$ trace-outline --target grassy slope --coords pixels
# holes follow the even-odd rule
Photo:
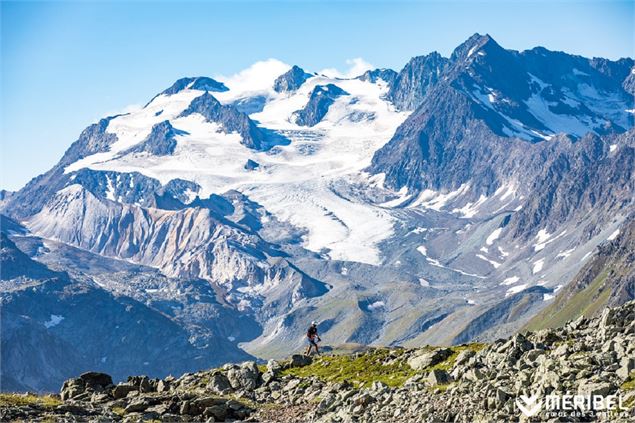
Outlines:
[[[569,298],[565,296],[560,296],[549,306],[544,309],[528,322],[524,329],[533,331],[549,327],[559,327],[564,325],[568,320],[574,320],[582,315],[589,317],[595,314],[606,306],[611,293],[610,288],[605,283],[608,273],[608,269],[605,269],[585,288],[579,291]]]
[[[409,366],[403,356],[405,350],[377,348],[362,354],[344,355],[325,355],[316,357],[311,365],[303,367],[287,369],[282,373],[302,377],[316,377],[324,381],[339,382],[348,381],[357,386],[369,387],[375,381],[382,382],[391,387],[403,386],[404,382],[416,374],[420,374],[434,369],[449,370],[454,364],[459,353],[467,349],[477,351],[485,347],[485,344],[475,344],[459,345],[451,348],[453,352],[446,360],[422,371],[417,372]]]

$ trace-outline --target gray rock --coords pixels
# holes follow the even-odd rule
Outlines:
[[[407,362],[409,366],[415,370],[422,370],[429,367],[439,363],[443,361],[449,357],[452,353],[451,349],[442,348],[436,350],[424,352],[420,354],[413,357],[409,358]]]
[[[314,88],[311,94],[308,102],[304,108],[295,112],[296,125],[307,126],[311,127],[317,125],[326,115],[330,107],[338,97],[349,94],[337,86],[332,84],[328,84],[323,86],[319,85]]]
[[[60,392],[61,399],[65,401],[66,400],[74,398],[78,396],[84,392],[86,388],[84,380],[80,378],[76,378],[74,379],[70,379],[65,381]]]
[[[622,380],[626,380],[629,376],[632,371],[635,370],[635,358],[631,357],[623,357],[620,362],[620,366],[616,373]]]
[[[463,365],[467,363],[469,359],[476,355],[476,352],[470,349],[466,349],[466,350],[461,351],[458,355],[455,362],[455,366],[459,366]]]
[[[158,393],[169,392],[170,390],[170,383],[169,381],[164,379],[165,380],[159,380],[157,384],[157,389],[156,389]]]
[[[463,378],[463,379],[471,381],[476,381],[481,380],[485,378],[485,376],[481,370],[477,368],[472,368],[474,369],[470,369],[464,373]]]
[[[306,72],[301,68],[295,65],[291,69],[282,75],[277,78],[274,82],[274,91],[281,93],[288,92],[292,92],[297,90],[306,80],[312,76],[312,75]]]
[[[598,395],[605,396],[612,393],[616,390],[616,386],[610,383],[604,382],[596,382],[584,381],[579,385],[578,389],[578,393],[585,395]]]
[[[97,372],[87,372],[80,375],[80,377],[84,382],[87,387],[93,388],[99,387],[103,388],[113,384],[112,377],[108,374]]]
[[[435,369],[431,371],[428,375],[427,380],[430,385],[441,385],[449,383],[451,380],[450,375],[444,370]]]
[[[232,386],[227,376],[219,372],[214,372],[210,377],[208,384],[207,383],[207,388],[215,392],[222,393],[227,392],[231,390]]]
[[[232,388],[237,389],[241,389],[254,390],[259,384],[260,374],[256,364],[257,363],[253,362],[246,362],[238,366],[236,366],[227,371],[227,378]]]
[[[141,412],[146,410],[150,405],[145,399],[137,399],[130,402],[125,408],[125,413]]]
[[[217,421],[225,421],[228,415],[228,409],[226,405],[222,404],[217,404],[219,405],[215,405],[205,408],[203,415],[206,417],[213,417]]]
[[[293,354],[291,357],[289,365],[293,368],[294,367],[303,367],[311,364],[313,359],[309,356],[304,355],[300,354]]]
[[[129,383],[124,383],[115,386],[112,391],[112,394],[113,398],[118,399],[124,398],[131,392],[137,391],[138,389],[137,387]]]

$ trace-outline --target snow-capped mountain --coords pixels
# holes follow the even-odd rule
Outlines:
[[[135,111],[103,119],[85,129],[54,168],[1,199],[3,242],[3,302],[16,314],[28,314],[28,303],[48,294],[49,272],[68,272],[64,283],[112,296],[112,302],[133,301],[149,313],[158,313],[190,338],[180,348],[216,363],[248,353],[263,358],[280,356],[301,345],[306,320],[319,320],[328,343],[358,342],[384,344],[452,343],[511,334],[546,306],[593,255],[597,245],[618,236],[625,221],[632,221],[634,184],[633,60],[588,59],[539,48],[521,52],[506,50],[489,37],[475,34],[446,59],[436,52],[411,59],[400,72],[377,68],[351,78],[328,76],[272,60],[261,62],[232,77],[183,77]],[[61,343],[79,343],[78,329],[68,316],[47,327],[68,299],[46,300],[42,313],[30,317],[29,326]],[[111,371],[109,362],[91,358],[75,365]],[[20,294],[26,286],[41,286],[41,294]],[[50,386],[50,381],[31,382],[33,390]],[[161,354],[155,354],[151,366],[161,369]]]

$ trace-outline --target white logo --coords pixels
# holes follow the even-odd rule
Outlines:
[[[534,394],[530,397],[526,397],[528,396],[522,395],[516,399],[516,403],[518,407],[522,412],[522,413],[528,417],[531,417],[537,414],[540,410],[542,405],[539,399],[537,394]]]

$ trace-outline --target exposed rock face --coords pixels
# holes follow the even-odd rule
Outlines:
[[[279,77],[274,81],[274,85],[273,87],[274,91],[281,93],[288,92],[292,92],[298,89],[306,80],[312,76],[312,75],[306,72],[301,68],[295,65],[291,69]]]
[[[265,267],[260,262],[268,257],[279,257],[283,254],[250,231],[227,223],[210,208],[193,207],[175,211],[154,209],[148,210],[123,204],[102,202],[80,186],[74,185],[60,192],[53,202],[33,219],[33,227],[43,234],[68,242],[72,242],[79,247],[107,256],[129,258],[144,264],[161,268],[167,276],[208,279],[228,288],[247,286],[274,287],[284,281],[287,289],[297,285],[298,295],[313,296],[325,291],[324,285],[308,277],[294,267],[287,264],[284,259],[279,260],[271,259],[271,263]],[[58,218],[60,214],[77,216],[73,223]]]
[[[228,91],[228,89],[224,84],[209,77],[186,77],[178,80],[170,87],[163,91],[161,94],[168,95],[173,95],[185,89],[189,89],[213,92],[221,92]]]
[[[383,68],[378,69],[369,70],[364,73],[357,78],[361,80],[375,83],[380,79],[392,86],[393,86],[395,80],[398,76],[397,72],[391,69]]]
[[[3,390],[26,391],[50,391],[58,388],[69,374],[77,374],[88,369],[107,369],[116,379],[120,379],[140,368],[154,375],[176,374],[203,367],[201,360],[219,365],[224,361],[222,357],[235,354],[239,360],[250,357],[228,341],[222,330],[208,325],[203,333],[198,332],[174,316],[175,310],[168,307],[163,308],[151,303],[147,305],[132,298],[144,290],[134,289],[133,276],[123,277],[131,295],[113,295],[92,281],[76,280],[61,272],[56,272],[26,256],[2,233],[0,248],[0,268],[2,272],[0,303],[2,368],[0,375]],[[200,303],[201,295],[210,296],[211,287],[207,292],[199,289],[199,304],[192,305],[204,320],[192,323],[200,327],[209,314],[223,320],[228,310],[217,303],[208,302],[205,309]],[[86,373],[71,386],[108,385],[109,380],[99,373]],[[123,276],[118,268],[110,273],[108,279],[110,283]],[[182,282],[178,288],[186,292],[193,289]],[[86,319],[88,315],[94,315],[97,306],[99,318]],[[184,307],[171,299],[172,306]],[[242,321],[247,328],[249,318]],[[238,330],[234,336],[240,337]]]
[[[250,159],[245,163],[244,169],[245,167],[245,170],[253,170],[257,169],[260,165],[256,162]]]
[[[382,368],[423,356],[420,350],[393,349],[380,354],[371,351],[344,358],[322,357],[296,364],[291,360],[268,363],[266,372],[262,374],[254,362],[225,366],[221,369],[186,374],[177,379],[170,377],[160,380],[137,376],[115,386],[108,375],[90,373],[65,381],[61,394],[63,404],[56,406],[5,406],[0,411],[2,420],[54,418],[62,415],[92,419],[105,418],[115,420],[157,419],[175,421],[198,421],[212,417],[217,421],[247,420],[252,421],[295,422],[299,419],[310,422],[443,421],[467,422],[491,420],[512,421],[525,419],[516,403],[521,395],[535,395],[541,402],[547,394],[617,395],[624,404],[633,404],[635,392],[631,386],[635,379],[635,301],[618,308],[606,309],[598,318],[573,320],[563,327],[516,335],[489,345],[470,345],[448,349],[425,350],[439,359],[413,370],[412,376],[403,383],[390,385],[378,380],[366,381],[362,386],[349,382],[333,382],[339,372],[351,372],[343,366],[368,360],[367,356],[381,358],[381,362],[366,364],[378,368],[362,370],[352,377],[365,378]],[[628,422],[635,417],[634,408],[609,413],[594,413],[586,406],[576,412],[583,413],[583,421],[605,421]],[[572,412],[564,409],[547,409],[545,404],[534,418],[548,419],[546,412]],[[333,368],[319,376],[311,375],[312,371],[324,366]]]
[[[334,84],[328,84],[323,86],[318,85],[312,91],[308,102],[304,108],[295,113],[296,121],[297,125],[307,126],[311,127],[317,125],[324,117],[327,113],[330,107],[338,97],[349,94]]]
[[[635,67],[632,67],[627,77],[624,79],[623,86],[625,90],[635,96]]]
[[[239,111],[233,106],[229,105],[223,105],[212,95],[208,92],[196,98],[180,116],[187,116],[193,113],[198,113],[202,115],[210,122],[215,122],[221,125],[227,133],[236,132],[242,136],[241,143],[250,148],[261,150],[266,148],[267,144],[266,135],[246,114]]]
[[[414,356],[408,360],[408,365],[416,370],[421,370],[427,368],[445,360],[452,354],[452,351],[448,349],[441,349],[427,352],[424,351],[422,354]]]
[[[448,59],[444,58],[436,51],[425,56],[420,56],[412,58],[398,74],[392,77],[388,76],[391,81],[386,80],[391,83],[388,96],[393,102],[398,107],[405,110],[415,110],[421,103],[427,92],[432,87],[437,83],[441,74],[444,70],[448,63]]]
[[[174,179],[163,185],[157,180],[136,172],[125,173],[119,172],[94,170],[85,168],[74,173],[73,178],[67,182],[71,185],[79,184],[100,200],[108,200],[126,204],[131,204],[148,207],[154,207],[168,210],[185,208],[186,204],[194,202],[191,197],[200,191],[200,186],[193,182],[180,179]]]
[[[169,121],[164,121],[155,125],[154,125],[151,132],[145,140],[139,144],[136,145],[123,154],[134,153],[139,153],[143,152],[158,156],[168,155],[173,153],[176,146],[175,136],[185,133],[174,128],[173,128]]]

